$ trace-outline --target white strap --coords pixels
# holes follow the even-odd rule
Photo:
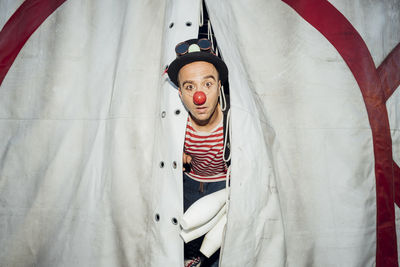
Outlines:
[[[215,49],[213,39],[212,32],[212,28],[210,20],[207,21],[208,24],[207,27],[208,25],[207,29],[208,27],[207,34],[208,38],[211,42],[212,46],[212,50],[215,51]]]
[[[231,150],[230,152],[227,159],[226,157],[225,159],[225,152],[227,144],[228,137],[229,135],[229,140],[231,140],[230,127],[230,108],[228,111],[226,122],[226,126],[225,128],[226,130],[224,134],[225,135],[224,138],[223,156],[224,161],[227,162],[231,159]]]
[[[204,18],[203,14],[204,16],[203,9],[203,5],[201,0],[200,2],[200,12],[199,23],[199,27],[202,27],[204,23]]]
[[[220,89],[219,101],[221,106],[221,110],[224,111],[226,110],[226,98],[223,87],[222,85]]]

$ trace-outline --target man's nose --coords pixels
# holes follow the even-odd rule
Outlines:
[[[203,105],[206,101],[207,98],[205,93],[202,91],[196,91],[193,96],[193,100],[194,104],[199,105]]]

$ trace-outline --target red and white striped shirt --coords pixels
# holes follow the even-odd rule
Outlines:
[[[194,129],[192,123],[188,120],[185,139],[184,152],[192,157],[191,164],[191,170],[188,176],[193,179],[202,182],[215,182],[225,180],[227,170],[226,165],[223,159],[223,142],[224,138],[223,133],[223,119],[213,131],[209,132],[200,132]]]

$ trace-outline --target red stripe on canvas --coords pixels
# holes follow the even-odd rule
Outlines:
[[[400,44],[398,44],[391,52],[381,64],[377,69],[378,73],[383,89],[386,102],[390,97],[400,85]],[[392,165],[393,164],[394,172],[394,186],[395,202],[399,208],[400,206],[400,169],[398,165],[393,159]]]
[[[393,161],[394,170],[394,174],[395,180],[394,179],[395,197],[395,202],[399,208],[400,206],[400,169],[398,165]]]
[[[26,0],[21,5],[8,20],[0,32],[0,85],[1,85],[5,77],[22,48],[30,37],[38,28],[57,8],[63,4],[66,0]]]
[[[399,71],[398,66],[390,66],[390,62],[382,68],[382,73],[378,73],[366,44],[356,30],[344,16],[331,4],[325,0],[282,0],[296,11],[302,17],[321,33],[336,49],[342,57],[353,74],[360,88],[365,103],[372,132],[375,163],[376,191],[377,200],[376,257],[376,267],[398,267],[398,262],[394,202],[394,182],[399,180],[394,179],[391,135],[386,105],[386,93],[382,90],[381,77],[387,76],[388,84],[393,84]],[[388,55],[388,61],[397,61],[399,51],[395,49],[394,55]]]
[[[378,73],[383,89],[385,97],[385,100],[389,99],[390,97],[399,86],[400,84],[400,45],[399,43],[385,59],[377,69]]]

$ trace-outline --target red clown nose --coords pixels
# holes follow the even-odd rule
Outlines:
[[[198,91],[194,93],[193,98],[193,102],[197,105],[201,105],[205,103],[206,101],[206,94],[202,91]]]

